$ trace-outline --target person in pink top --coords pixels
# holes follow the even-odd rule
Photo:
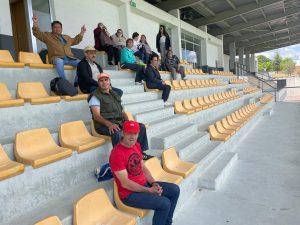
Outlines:
[[[155,210],[152,222],[153,225],[171,225],[174,211],[180,194],[180,189],[176,184],[164,182],[155,181],[150,172],[144,165],[143,161],[141,148],[137,140],[140,129],[138,123],[133,121],[125,121],[123,125],[123,136],[119,144],[114,147],[109,158],[109,163],[118,188],[119,195],[123,203],[131,207],[146,209],[151,209]]]

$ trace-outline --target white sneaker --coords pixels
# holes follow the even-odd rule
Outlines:
[[[173,104],[167,101],[165,103],[164,101],[164,106],[172,106]]]
[[[143,83],[141,82],[135,82],[135,85],[143,85]]]

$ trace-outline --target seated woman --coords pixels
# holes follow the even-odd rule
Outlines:
[[[108,57],[108,63],[109,65],[113,65],[112,61],[114,57],[113,42],[107,29],[103,24],[104,23],[99,23],[97,27],[97,28],[94,29],[94,34],[95,46],[94,46],[96,50],[100,51],[104,51],[107,53]]]
[[[133,43],[132,49],[135,56],[137,56],[139,59],[143,61],[144,59],[144,54],[140,51],[139,50],[141,46],[139,40],[140,42],[140,37],[138,33],[136,32],[135,31],[132,35]]]
[[[169,85],[165,84],[164,80],[162,80],[158,70],[158,56],[154,54],[150,56],[150,63],[147,67],[145,73],[146,78],[146,82],[147,88],[152,89],[158,89],[163,91],[162,96],[162,98],[166,106],[171,105],[173,105],[171,103],[167,102],[170,92],[171,88]]]
[[[126,45],[126,38],[124,37],[122,29],[118,29],[116,33],[112,36],[113,46],[113,47],[114,52],[115,60],[116,66],[120,60],[121,51]]]
[[[143,81],[145,77],[144,70],[145,70],[145,66],[137,61],[135,57],[132,49],[133,45],[133,39],[127,39],[126,43],[126,47],[122,49],[121,54],[121,59],[120,61],[122,70],[123,69],[129,69],[135,71],[136,71],[136,75],[135,82],[136,85],[143,85]]]
[[[150,55],[152,54],[152,51],[146,39],[146,36],[145,35],[141,35],[140,43],[139,47],[139,51],[143,53],[144,57],[143,63],[144,62],[146,64],[150,63],[149,62]]]

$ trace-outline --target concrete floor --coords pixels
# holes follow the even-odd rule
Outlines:
[[[184,224],[191,225],[264,225],[300,225],[300,111],[300,103],[286,103],[282,102],[274,104],[274,113],[270,116],[265,116],[238,146],[235,146],[234,151],[238,152],[238,160],[232,169],[232,172],[223,186],[219,191],[213,191],[203,190],[194,194],[190,201],[186,203],[174,221],[174,225],[180,225]]]

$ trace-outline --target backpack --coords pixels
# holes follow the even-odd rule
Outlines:
[[[50,85],[51,91],[52,91],[56,94],[61,96],[63,95],[74,96],[78,94],[78,92],[76,88],[67,80],[65,78],[57,77],[53,79],[52,79],[50,83]]]
[[[102,167],[100,167],[96,168],[95,171],[95,175],[98,181],[99,182],[111,179],[112,177],[113,179],[113,174],[110,166],[109,163],[104,164]]]

